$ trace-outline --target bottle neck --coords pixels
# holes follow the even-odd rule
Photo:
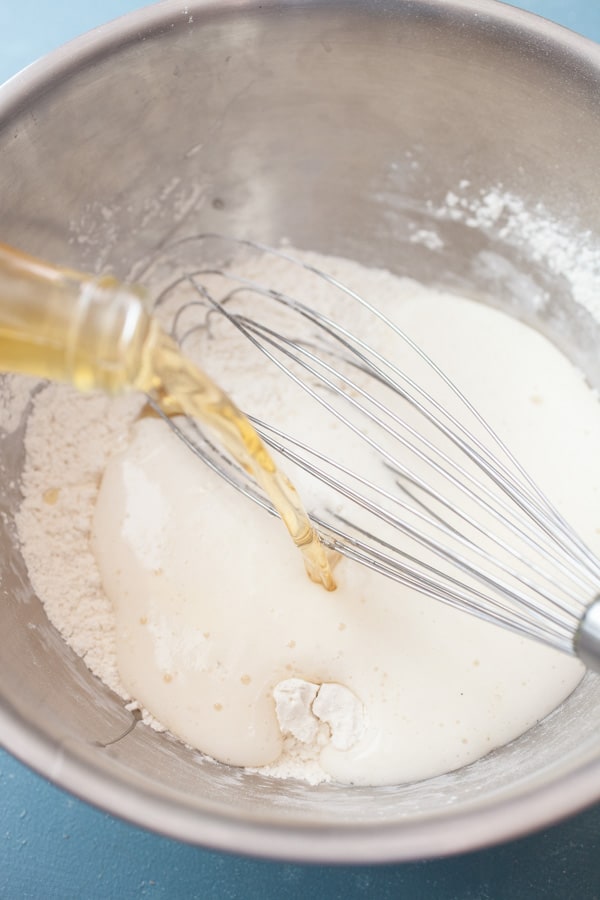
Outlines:
[[[69,382],[81,390],[100,389],[114,394],[130,388],[143,388],[148,376],[144,370],[144,347],[150,333],[152,320],[145,308],[141,294],[134,288],[121,285],[113,278],[97,278],[74,271],[57,268],[0,244],[0,370],[17,372]]]

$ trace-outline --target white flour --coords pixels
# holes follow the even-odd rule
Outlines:
[[[39,394],[28,423],[26,449],[26,462],[22,483],[24,497],[17,523],[33,586],[44,603],[49,618],[92,671],[121,696],[130,700],[120,682],[116,666],[114,620],[112,608],[102,589],[97,567],[89,541],[95,501],[102,473],[111,455],[126,443],[130,423],[140,407],[140,398],[129,397],[113,400],[97,395],[83,396],[64,386],[50,385]]]
[[[552,216],[541,202],[527,206],[522,199],[499,185],[475,193],[467,180],[462,180],[455,190],[448,191],[443,204],[439,207],[429,201],[428,208],[434,219],[456,221],[483,233],[493,233],[501,248],[502,244],[521,248],[531,260],[542,264],[547,271],[568,281],[574,300],[589,311],[597,320],[600,316],[600,305],[598,289],[598,274],[600,270],[600,244],[590,232],[582,232],[565,217],[559,220]],[[410,239],[435,249],[442,243],[436,232],[416,232]],[[501,255],[489,254],[487,262],[502,267],[505,263]],[[531,296],[529,301],[538,307],[542,306],[547,298]],[[526,293],[535,294],[535,290],[527,283]]]

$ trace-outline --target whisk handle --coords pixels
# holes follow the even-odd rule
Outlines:
[[[588,607],[580,623],[574,639],[574,648],[577,655],[588,668],[600,674],[600,595]]]

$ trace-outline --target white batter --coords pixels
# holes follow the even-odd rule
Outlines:
[[[159,421],[145,419],[135,425],[131,442],[106,468],[96,506],[93,540],[103,584],[116,612],[119,674],[127,690],[164,725],[189,744],[226,763],[360,784],[387,784],[425,778],[463,766],[522,733],[560,703],[572,690],[583,673],[579,662],[448,609],[343,559],[335,571],[339,589],[330,595],[306,579],[301,560],[281,524],[231,490],[192,455]],[[600,408],[594,394],[566,359],[538,334],[494,310],[340,261],[322,261],[322,266],[365,292],[393,300],[399,321],[458,380],[580,532],[597,548],[600,517]],[[299,395],[252,382],[238,351],[217,341],[212,370],[243,407],[269,418],[269,409],[278,411],[311,439],[312,420]],[[352,443],[332,423],[322,440],[352,463]],[[313,486],[305,488],[309,509],[319,493]]]

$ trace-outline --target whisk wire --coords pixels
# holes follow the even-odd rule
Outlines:
[[[327,317],[279,291],[264,287],[249,279],[214,269],[204,269],[187,276],[198,292],[207,300],[215,311],[225,313],[222,305],[239,290],[249,290],[256,294],[272,299],[296,311],[340,341],[368,367],[368,371],[410,404],[449,439],[499,487],[508,495],[535,525],[550,537],[554,551],[558,541],[568,562],[573,562],[575,557],[589,570],[591,579],[595,582],[600,572],[597,560],[525,473],[526,481],[534,490],[533,494],[511,477],[508,471],[498,458],[489,452],[461,423],[392,363],[367,344]],[[347,338],[351,339],[365,351],[386,364],[394,373],[399,375],[456,428],[474,442],[475,448],[446,426],[424,406],[372,364],[366,355],[355,349]],[[407,335],[386,317],[382,319],[413,348],[417,348],[419,354],[436,372],[485,427],[520,472],[524,471],[490,427],[451,381]],[[199,275],[221,275],[228,280],[241,286],[229,292],[223,299],[216,301],[195,278]],[[296,377],[256,341],[252,341],[276,365],[319,402],[323,402],[302,380]],[[480,481],[475,483],[509,513],[515,513],[514,508],[490,492]],[[241,327],[244,317],[231,315],[227,317],[249,338],[249,331]],[[246,327],[268,332],[267,326],[245,319]],[[339,287],[340,283],[310,266],[304,266]],[[371,310],[372,306],[348,289],[347,293]],[[288,344],[299,351],[306,352],[298,342],[288,340]],[[473,477],[462,467],[459,474],[463,477],[474,482]],[[396,423],[409,430],[409,425],[395,416]],[[441,450],[428,442],[429,448],[441,455]],[[379,408],[393,417],[391,410],[379,404]],[[413,436],[424,442],[423,436],[412,430]],[[343,378],[340,372],[328,367],[339,379]],[[454,483],[461,491],[465,486],[455,479]],[[347,383],[354,390],[362,390],[354,384]],[[414,446],[404,443],[412,452],[416,452]],[[324,368],[324,361],[313,356]],[[314,377],[319,377],[315,370],[309,370]],[[326,386],[333,390],[332,382],[327,382]],[[347,401],[351,398],[340,393]],[[334,412],[338,419],[344,418]],[[537,503],[541,497],[542,507]],[[526,520],[521,520],[521,529]]]
[[[516,593],[507,583],[477,567],[448,547],[437,542],[425,532],[418,530],[382,506],[375,503],[338,480],[333,478],[325,471],[309,464],[305,459],[291,452],[281,444],[274,441],[265,433],[260,423],[253,419],[261,435],[270,446],[317,478],[374,515],[377,520],[385,522],[423,546],[441,556],[466,573],[489,585],[499,588],[507,595],[527,606],[535,616],[540,612],[526,595]],[[540,587],[517,572],[501,565],[497,559],[470,540],[441,521],[437,521],[402,502],[397,496],[390,495],[376,485],[354,475],[355,479],[391,500],[433,528],[456,538],[457,542],[515,579],[563,612],[568,612],[568,607],[556,595],[543,591]],[[549,612],[545,615],[557,624],[565,620]],[[330,462],[335,468],[348,474],[353,474],[342,466]],[[318,456],[316,452],[304,446],[304,450]],[[373,535],[369,535],[372,541],[380,541]],[[438,571],[440,577],[450,577]],[[398,555],[407,555],[397,550]]]
[[[265,442],[276,452],[347,502],[360,515],[355,519],[330,504],[310,516],[327,546],[421,593],[569,653],[576,652],[579,632],[600,585],[600,561],[565,520],[494,430],[454,382],[403,329],[382,310],[330,274],[285,252],[253,241],[231,239],[232,246],[266,254],[311,273],[354,302],[401,344],[402,353],[393,359],[330,315],[276,288],[266,286],[229,269],[195,266],[168,283],[154,301],[161,307],[180,290],[192,290],[192,299],[180,304],[171,326],[180,344],[203,329],[210,337],[212,316],[223,319],[350,433],[376,458],[387,480],[384,485],[270,423],[248,416]],[[199,428],[169,420],[170,427],[220,476],[271,514],[274,509],[233,460],[221,452]],[[462,413],[424,387],[404,366],[404,356],[412,353],[419,365],[427,366]],[[167,257],[194,241],[223,241],[222,236],[208,233],[175,240],[165,250]],[[256,297],[280,308],[274,320],[257,314]],[[204,319],[185,324],[201,307]],[[279,325],[280,318],[293,324],[289,333]],[[248,296],[254,303],[251,316],[246,310]],[[393,535],[404,536],[398,547]],[[217,280],[221,289],[210,287]]]
[[[531,637],[569,653],[569,635],[573,629],[568,622],[554,621],[552,626],[537,610],[539,622],[533,622],[522,612],[516,611],[496,597],[485,594],[413,556],[369,534],[370,543],[361,542],[356,536],[333,525],[331,520],[325,520],[314,514],[313,521],[319,530],[326,546],[387,577],[426,596],[433,597],[460,611],[466,611],[489,623],[499,625],[524,637]],[[260,493],[240,477],[242,473],[230,459],[224,456],[198,428],[197,440],[192,440],[175,420],[168,419],[149,397],[153,407],[180,439],[216,473],[239,491],[275,516],[275,509]],[[384,553],[373,546],[373,541],[405,559],[403,565],[392,556]],[[361,532],[360,527],[333,513],[331,517],[350,526],[354,532]]]
[[[417,448],[359,403],[355,397],[341,391],[330,378],[323,375],[295,354],[299,353],[337,377],[352,394],[357,394],[370,402],[378,409],[386,413],[401,427],[405,424],[402,420],[355,383],[318,358],[306,348],[286,338],[276,339],[273,331],[244,317],[235,316],[220,307],[215,300],[205,293],[206,297],[253,343],[274,363],[323,406],[377,452],[379,456],[437,500],[440,504],[453,512],[483,535],[528,566],[532,566],[532,561],[517,553],[507,544],[494,535],[488,534],[477,521],[452,507],[444,497],[432,491],[428,484],[416,476],[377,442],[372,439],[350,421],[306,382],[289,369],[258,340],[258,336],[301,365],[303,369],[331,391],[341,397],[370,420],[420,458],[455,486],[504,524],[512,524],[532,547],[541,548],[515,522],[511,522],[489,503],[468,488],[464,480],[474,480],[464,468],[457,465],[439,450],[439,455],[450,465],[455,466],[463,477],[462,481]],[[352,499],[383,519],[382,508],[368,507],[366,501],[360,495],[352,494]],[[387,521],[406,533],[410,533],[404,522],[387,517]],[[495,562],[492,557],[470,541],[470,548],[489,561]],[[566,607],[555,597],[545,593],[545,598],[561,608]],[[571,576],[582,586],[586,585],[577,572],[571,572]],[[400,504],[399,498],[386,494],[388,499]],[[490,496],[494,496],[480,483],[474,482]],[[340,484],[329,481],[330,485],[340,491]],[[451,557],[447,550],[441,550],[447,559]],[[296,457],[295,461],[302,466],[302,460]],[[426,442],[437,453],[438,448]],[[527,586],[533,588],[533,583],[526,581]],[[454,562],[458,562],[458,557],[452,557]],[[512,571],[513,576],[519,578],[516,572]],[[318,476],[324,480],[322,471]]]

